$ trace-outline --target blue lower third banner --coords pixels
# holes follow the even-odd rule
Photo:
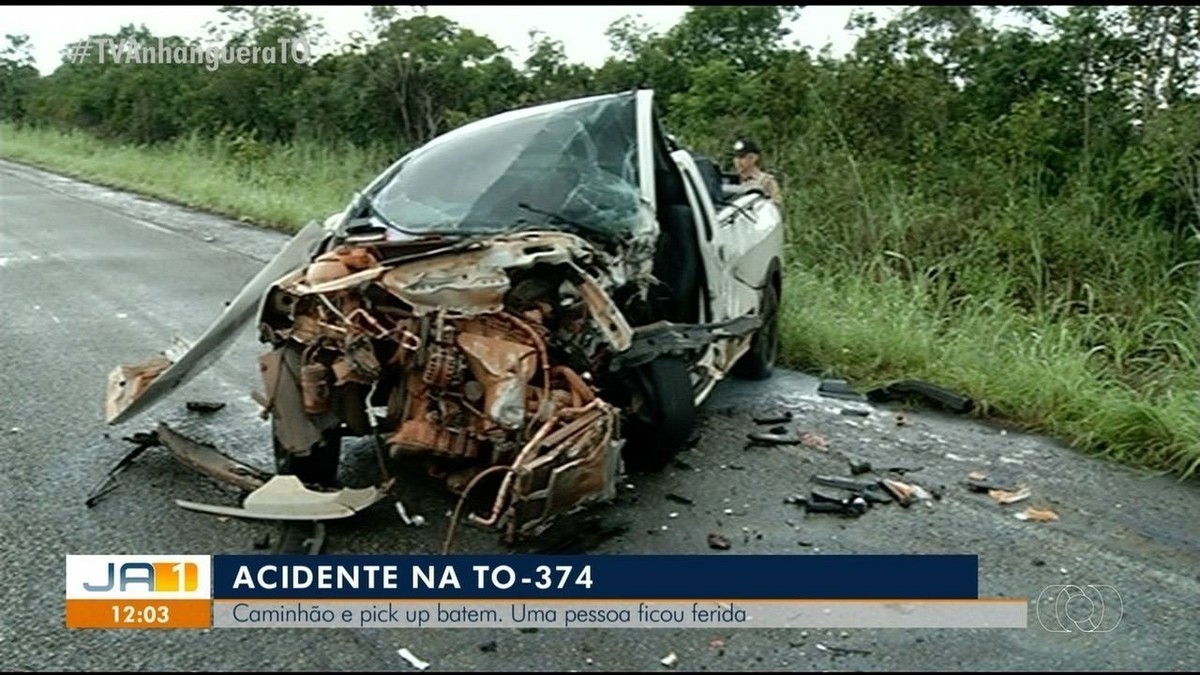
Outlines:
[[[212,557],[213,627],[701,627],[970,627],[1025,628],[1028,606],[1024,599],[978,599],[978,561],[975,555],[674,556],[670,555],[528,556],[217,556]]]

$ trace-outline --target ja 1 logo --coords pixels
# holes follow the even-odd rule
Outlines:
[[[195,563],[170,561],[157,563],[137,562],[114,563],[109,561],[103,580],[95,583],[86,581],[83,584],[84,590],[91,592],[106,592],[116,590],[122,593],[129,591],[131,586],[136,586],[148,592],[184,592],[195,591],[198,586],[198,567]]]
[[[1039,622],[1046,631],[1060,633],[1081,632],[1090,633],[1107,633],[1115,629],[1123,617],[1123,601],[1118,591],[1111,585],[1053,585],[1045,588],[1039,596],[1035,606]]]
[[[138,598],[162,598],[168,596],[183,598],[209,598],[211,577],[209,556],[165,555],[67,555],[66,584],[67,597],[80,598],[115,597]]]

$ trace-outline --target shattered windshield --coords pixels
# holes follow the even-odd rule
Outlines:
[[[394,227],[409,233],[494,233],[542,227],[575,232],[583,236],[617,237],[638,227],[641,204],[638,182],[635,98],[631,93],[579,100],[513,112],[480,121],[450,132],[411,154],[372,198],[374,209]]]

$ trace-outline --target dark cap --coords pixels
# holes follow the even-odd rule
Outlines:
[[[753,153],[756,154],[761,154],[760,149],[754,141],[744,138],[736,140],[733,146],[734,151],[737,156],[742,156]]]

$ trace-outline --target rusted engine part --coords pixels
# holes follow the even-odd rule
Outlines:
[[[275,418],[278,441],[289,452],[302,453],[320,441],[322,432],[343,421],[360,435],[373,427],[363,412],[368,404],[388,403],[383,432],[392,455],[426,455],[434,460],[433,470],[457,489],[488,466],[513,466],[517,473],[497,492],[491,517],[479,521],[488,526],[508,526],[509,535],[534,533],[548,526],[554,516],[589,502],[613,497],[622,443],[616,438],[617,414],[573,368],[550,361],[551,327],[573,334],[590,332],[595,338],[572,343],[627,349],[633,333],[597,280],[575,263],[554,234],[550,246],[540,236],[497,241],[481,249],[411,262],[383,271],[370,265],[377,257],[368,251],[337,249],[281,281],[267,302],[276,319],[264,322],[264,334],[281,347],[262,358],[268,405]],[[542,284],[546,297],[536,297],[522,281],[519,308],[505,302],[514,285],[509,264],[519,269],[551,264],[561,285]],[[376,388],[370,402],[365,390]],[[346,393],[354,385],[365,391]]]
[[[621,470],[620,452],[624,442],[617,437],[618,414],[615,408],[598,397],[585,406],[564,409],[544,423],[512,463],[512,472],[506,476],[497,494],[491,515],[485,519],[473,517],[473,521],[486,526],[506,524],[506,535],[511,540],[517,535],[535,535],[547,528],[555,517],[590,503],[609,500],[615,496],[616,482]]]

